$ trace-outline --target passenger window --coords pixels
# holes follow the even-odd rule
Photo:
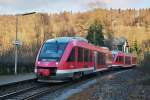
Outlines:
[[[88,57],[89,62],[92,62],[92,51],[90,49],[89,54],[89,59]]]
[[[98,52],[98,57],[97,55],[98,59],[98,64],[101,64],[102,62],[102,56],[100,52]]]
[[[98,55],[98,60],[99,62],[97,63],[102,65],[106,63],[105,62],[106,58],[105,53],[99,52]]]
[[[71,62],[75,61],[75,48],[73,48],[67,60],[67,62]]]
[[[103,53],[103,62],[102,63],[103,65],[106,64],[106,55],[107,54]]]
[[[130,58],[131,57],[127,56],[125,58],[125,64],[130,64],[131,63]]]
[[[84,61],[87,62],[88,62],[88,58],[89,50],[88,49],[84,49]]]
[[[82,62],[83,60],[83,49],[79,47],[78,50],[78,62]]]

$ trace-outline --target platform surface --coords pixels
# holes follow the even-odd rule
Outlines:
[[[37,76],[33,73],[28,73],[24,74],[12,75],[6,75],[2,76],[4,75],[0,76],[0,86],[6,85],[14,83],[28,80],[35,79],[36,77]]]

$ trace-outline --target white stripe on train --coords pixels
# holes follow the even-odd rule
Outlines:
[[[110,67],[102,68],[94,70],[94,67],[89,67],[91,68],[83,68],[73,69],[61,70],[57,70],[57,72],[55,73],[60,74],[71,73],[83,71],[93,71],[94,72],[106,70]],[[130,67],[134,65],[134,64],[126,66],[122,65],[112,65],[112,67],[122,66],[125,67]]]
[[[61,70],[57,70],[56,74],[57,73],[58,74],[71,73],[83,71],[93,71],[94,72],[106,70],[109,68],[102,68],[94,70],[94,67],[89,67],[91,68],[85,68],[73,69]]]
[[[57,70],[56,74],[57,73],[59,74],[66,73],[72,73],[82,71],[87,71],[94,70],[94,67],[89,67],[91,68],[83,68],[73,69],[61,70]]]

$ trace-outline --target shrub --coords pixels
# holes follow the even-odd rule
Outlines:
[[[150,52],[148,52],[144,54],[144,60],[142,62],[141,67],[142,71],[150,73]]]

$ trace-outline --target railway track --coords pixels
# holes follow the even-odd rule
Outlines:
[[[27,87],[28,88],[23,87],[23,89],[18,89],[20,90],[16,89],[18,90],[13,90],[9,92],[7,92],[4,94],[0,95],[0,100],[3,100],[11,98],[23,93],[30,91],[42,86],[45,86],[45,84],[35,84],[35,85]],[[20,88],[21,88],[21,87],[20,86]],[[14,89],[15,89],[15,88],[14,87]]]
[[[65,87],[74,83],[70,82],[69,83],[63,84],[58,84],[56,85],[52,84],[54,85],[46,84],[45,86],[45,84],[37,86],[35,86],[24,89],[18,90],[20,91],[13,92],[6,94],[0,96],[0,100],[30,100],[44,94],[49,93],[50,93],[59,89],[63,87]]]
[[[82,82],[86,80],[87,82],[87,80],[91,80],[95,78],[98,78],[99,76],[100,75],[93,77],[93,75],[90,75],[90,77],[89,75],[87,79],[87,77],[83,77],[83,79],[82,80],[67,82],[67,83],[51,85],[52,84],[43,84],[42,86],[42,84],[38,86],[34,86],[29,88],[24,89],[14,92],[13,92],[3,95],[0,96],[0,100],[32,100],[40,96],[42,96],[46,94],[49,94],[60,89],[65,88],[68,86],[75,84],[81,83]],[[104,73],[104,75],[111,74],[111,73],[115,73],[117,71],[113,71],[109,73],[109,72]]]

